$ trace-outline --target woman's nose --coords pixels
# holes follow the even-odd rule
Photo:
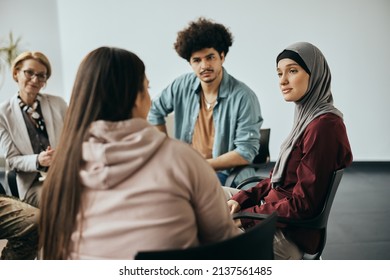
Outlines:
[[[34,82],[39,82],[39,79],[37,75],[34,75],[29,79]]]
[[[288,83],[288,81],[285,77],[284,75],[280,77],[280,85],[284,85]]]

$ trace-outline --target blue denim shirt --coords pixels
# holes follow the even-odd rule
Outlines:
[[[258,152],[259,146],[260,130],[263,120],[261,113],[260,105],[256,94],[247,86],[230,75],[223,68],[223,77],[219,88],[219,92],[216,104],[213,109],[213,116],[215,135],[213,149],[213,158],[234,150],[251,163]],[[160,125],[165,124],[165,117],[170,113],[174,111],[174,134],[176,138],[191,144],[195,125],[197,120],[200,108],[200,96],[201,88],[200,81],[194,73],[188,73],[177,78],[154,99],[148,117],[148,121],[153,125]],[[238,182],[250,176],[254,176],[254,171],[250,169],[243,170],[235,181]],[[224,170],[224,174],[229,174],[229,170]]]

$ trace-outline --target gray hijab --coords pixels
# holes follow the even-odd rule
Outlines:
[[[278,58],[285,51],[292,51],[298,55],[306,65],[310,73],[308,89],[303,98],[296,102],[294,117],[293,127],[286,140],[282,144],[279,156],[274,168],[271,180],[272,183],[277,185],[283,182],[287,162],[292,149],[310,122],[317,117],[326,113],[331,113],[343,117],[342,113],[333,106],[333,99],[331,91],[331,75],[330,70],[325,58],[319,49],[310,43],[304,42],[299,42],[289,46],[278,55]]]

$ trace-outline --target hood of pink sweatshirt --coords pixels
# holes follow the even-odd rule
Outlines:
[[[97,121],[91,124],[86,140],[83,144],[82,149],[82,157],[85,162],[80,174],[83,184],[87,187],[95,189],[108,189],[115,186],[130,177],[146,163],[160,148],[167,136],[152,126],[144,119],[132,119],[124,121],[116,122],[101,121]]]

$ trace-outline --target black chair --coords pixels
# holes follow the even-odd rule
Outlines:
[[[0,184],[0,194],[5,195],[6,195],[6,191],[5,190],[1,183]]]
[[[270,128],[265,128],[267,129],[260,129],[260,145],[258,153],[251,164],[240,166],[235,167],[230,173],[224,185],[226,186],[233,187],[233,183],[235,180],[238,174],[244,169],[249,168],[254,168],[256,172],[257,171],[261,168],[265,168],[268,164],[270,161],[270,153],[269,149],[270,135]]]
[[[11,192],[12,196],[19,198],[19,194],[17,186],[16,175],[16,171],[14,170],[10,170],[6,171],[6,176],[8,185]]]
[[[274,259],[273,244],[274,235],[276,228],[276,224],[277,218],[276,213],[273,213],[262,222],[245,232],[230,239],[215,243],[184,249],[180,249],[156,251],[148,251],[136,253],[135,260],[235,260],[239,259],[244,260],[267,260]]]
[[[337,190],[343,175],[344,169],[339,169],[334,172],[326,196],[323,207],[320,213],[316,216],[312,218],[308,219],[302,219],[298,220],[294,219],[290,219],[283,217],[278,217],[278,223],[288,224],[288,226],[304,228],[313,229],[317,229],[321,231],[321,238],[320,243],[317,249],[317,253],[312,255],[305,252],[303,259],[310,260],[317,260],[321,259],[321,255],[325,246],[326,242],[327,232],[327,225],[330,212]],[[233,215],[235,219],[236,218],[247,218],[256,219],[260,220],[268,218],[269,215],[265,214],[251,213],[238,213]],[[252,182],[251,178],[248,179],[239,184],[237,188],[242,188],[244,183]]]

